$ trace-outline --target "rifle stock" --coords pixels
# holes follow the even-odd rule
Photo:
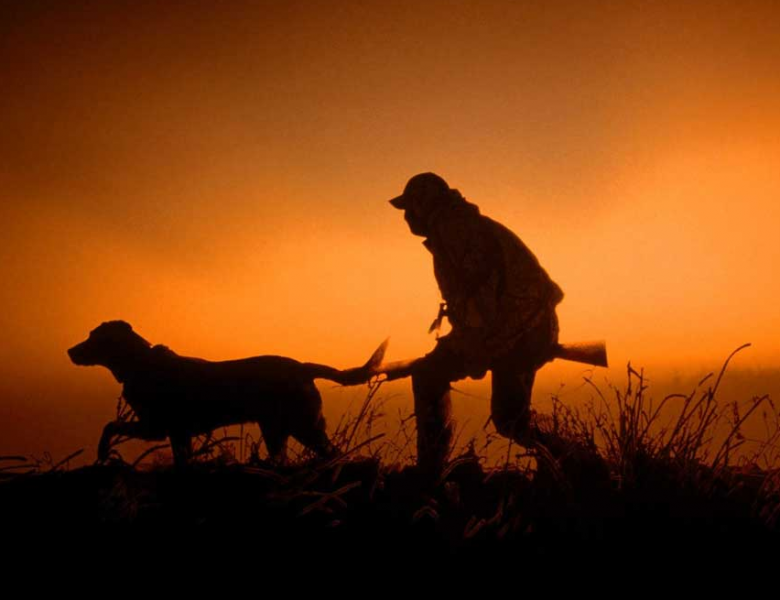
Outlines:
[[[583,342],[571,344],[558,344],[554,350],[553,357],[571,361],[579,362],[595,366],[607,367],[608,364],[605,341],[593,341],[591,342]]]

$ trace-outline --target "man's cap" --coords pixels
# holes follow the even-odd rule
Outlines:
[[[402,194],[390,200],[391,205],[398,209],[404,210],[409,207],[410,202],[417,198],[434,198],[449,193],[450,189],[444,179],[437,175],[429,172],[416,175],[411,178],[406,185]]]

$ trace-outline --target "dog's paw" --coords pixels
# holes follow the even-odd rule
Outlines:
[[[111,450],[111,444],[113,437],[113,427],[110,422],[105,428],[98,444],[97,459],[97,463],[105,463],[109,458]]]
[[[110,453],[110,449],[109,444],[103,444],[102,441],[98,448],[97,455],[97,463],[104,463],[108,461]]]

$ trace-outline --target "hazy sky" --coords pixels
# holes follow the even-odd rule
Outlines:
[[[434,342],[425,332],[439,303],[429,255],[388,202],[414,173],[435,170],[490,216],[518,232],[567,295],[559,310],[562,341],[606,338],[612,363],[622,369],[626,361],[680,371],[712,368],[740,343],[753,342],[745,367],[780,366],[780,286],[775,267],[780,259],[780,10],[776,2],[583,2],[501,2],[497,1],[339,2],[5,2],[0,9],[0,217],[2,224],[0,310],[0,404],[6,427],[19,427],[72,406],[73,421],[61,425],[96,436],[91,420],[109,419],[119,387],[103,369],[76,369],[64,353],[104,319],[124,318],[147,338],[186,353],[216,359],[271,352],[347,367],[362,361],[385,336],[392,335],[389,359],[428,352]],[[544,370],[549,380],[575,372],[554,364]]]

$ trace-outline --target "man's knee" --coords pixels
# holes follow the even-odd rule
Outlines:
[[[437,346],[432,352],[428,354],[413,367],[412,374],[412,386],[415,396],[441,396],[449,391],[451,382],[463,378],[462,367],[462,362],[459,357],[441,346]]]
[[[446,391],[449,387],[451,381],[443,368],[435,363],[424,360],[414,366],[412,373],[412,387],[415,394],[430,392],[432,390],[442,390]]]

